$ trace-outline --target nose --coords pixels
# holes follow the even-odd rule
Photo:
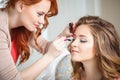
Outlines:
[[[71,47],[77,47],[78,43],[77,39],[76,39],[71,43]]]
[[[41,16],[38,21],[40,25],[41,24],[44,24],[45,23],[45,19],[44,16]]]

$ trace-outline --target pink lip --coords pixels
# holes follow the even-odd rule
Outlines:
[[[75,50],[71,50],[71,54],[74,54],[79,52]]]
[[[34,24],[36,28],[40,26],[38,24]]]

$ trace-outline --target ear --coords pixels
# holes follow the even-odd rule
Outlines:
[[[25,6],[23,2],[22,1],[18,1],[16,4],[16,6],[15,6],[17,10],[17,12],[22,12]]]

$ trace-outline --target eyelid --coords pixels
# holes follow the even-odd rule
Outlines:
[[[80,42],[84,43],[88,41],[85,39],[80,39]]]
[[[36,13],[39,14],[37,15],[41,16],[45,14],[46,13],[40,11]]]
[[[43,13],[39,13],[38,11],[38,15],[43,15]]]

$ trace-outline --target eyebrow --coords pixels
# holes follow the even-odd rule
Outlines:
[[[86,37],[88,36],[82,35],[77,35],[80,37]],[[75,33],[73,36],[74,37],[76,37]]]
[[[46,13],[44,12],[43,11],[38,9],[37,12],[44,14]]]
[[[84,35],[83,35],[79,35],[79,37],[88,37]]]
[[[45,12],[41,11],[37,11],[40,13],[45,14]]]

